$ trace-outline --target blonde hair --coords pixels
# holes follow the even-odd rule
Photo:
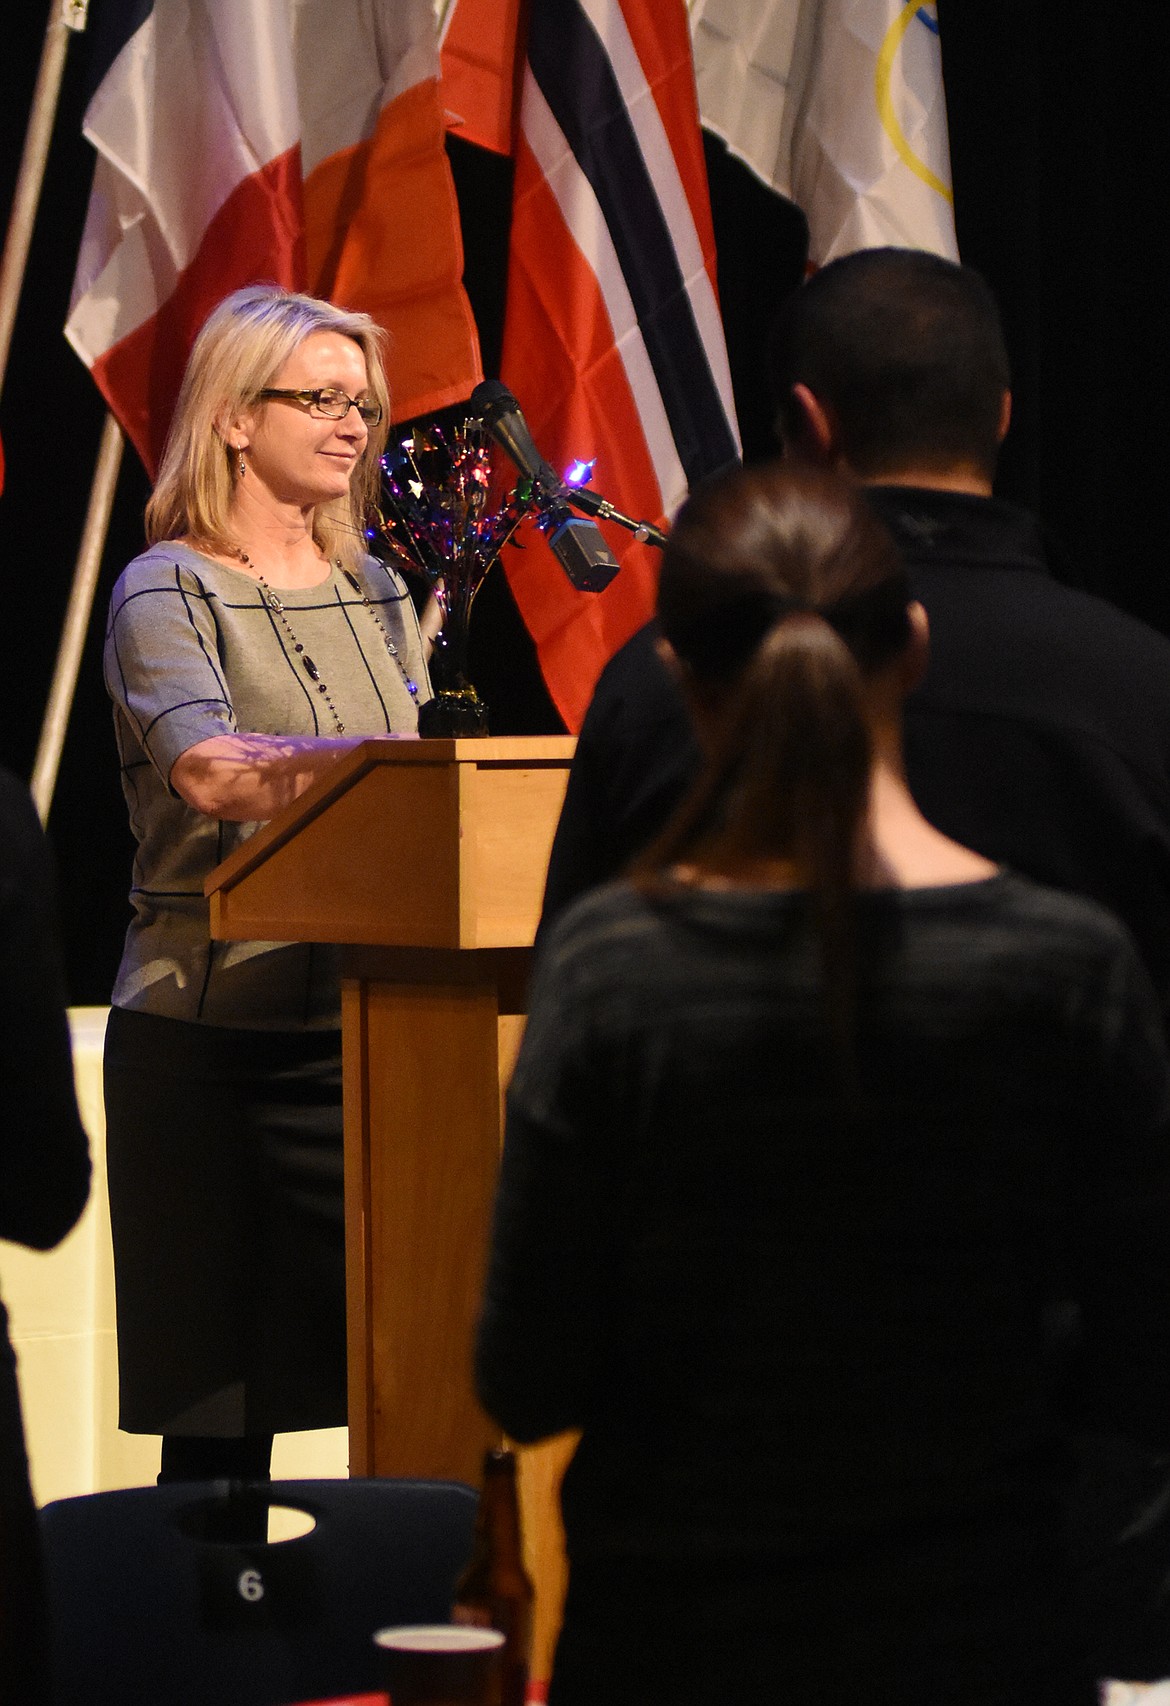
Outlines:
[[[144,512],[148,543],[184,535],[218,553],[236,548],[227,525],[236,478],[237,453],[225,442],[218,424],[246,410],[306,338],[324,330],[348,337],[360,347],[366,362],[369,394],[382,405],[382,420],[370,433],[353,475],[348,496],[317,507],[313,523],[314,539],[325,555],[351,568],[363,553],[366,515],[378,494],[380,475],[379,461],[389,429],[389,394],[382,358],[385,333],[366,313],[345,311],[323,300],[288,292],[273,285],[252,285],[230,294],[214,309],[199,332],[187,364],[154,491]]]

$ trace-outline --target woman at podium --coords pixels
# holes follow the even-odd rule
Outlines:
[[[1170,1447],[1170,1281],[1166,1055],[1158,1006],[1126,930],[1101,908],[1021,879],[940,835],[918,814],[902,774],[899,710],[925,664],[926,627],[889,539],[862,498],[835,479],[778,465],[721,476],[687,502],[665,550],[658,608],[708,751],[706,775],[635,877],[578,901],[542,942],[526,1034],[510,1092],[495,1232],[478,1351],[480,1392],[489,1411],[518,1440],[582,1429],[561,1493],[571,1575],[549,1706],[674,1706],[814,1700],[821,1706],[1092,1706],[1097,1697],[1063,1548],[1062,1503],[1072,1420]],[[1071,1364],[1051,1367],[1046,1325],[1077,1305],[1081,1335]]]
[[[113,594],[104,650],[125,794],[136,844],[128,935],[112,999],[105,1062],[110,1197],[116,1272],[121,1427],[163,1435],[162,1478],[267,1475],[273,1432],[343,1424],[346,1413],[339,986],[332,950],[305,944],[211,942],[203,883],[211,868],[363,737],[412,735],[430,690],[418,622],[402,580],[364,552],[364,517],[376,493],[389,413],[379,328],[367,316],[260,285],[234,293],[209,316],[191,355],[146,521],[149,546],[121,575]]]

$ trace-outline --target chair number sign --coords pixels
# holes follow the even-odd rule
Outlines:
[[[259,1571],[254,1568],[247,1568],[240,1573],[237,1579],[237,1590],[241,1598],[251,1604],[264,1598],[265,1589],[263,1580]]]

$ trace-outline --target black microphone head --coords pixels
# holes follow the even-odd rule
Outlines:
[[[481,420],[492,437],[502,446],[520,471],[535,482],[539,495],[543,529],[548,533],[549,543],[572,585],[579,591],[601,591],[612,581],[620,566],[594,521],[572,515],[563,501],[564,488],[558,473],[540,456],[515,397],[500,380],[486,379],[476,386],[467,405]]]
[[[561,484],[559,475],[540,455],[518,403],[510,391],[499,380],[484,380],[476,387],[467,405],[476,412],[492,438],[501,445],[521,473],[547,491],[559,491]]]
[[[501,381],[494,379],[485,379],[476,386],[468,401],[468,408],[490,427],[500,416],[510,413],[522,414],[514,396]]]

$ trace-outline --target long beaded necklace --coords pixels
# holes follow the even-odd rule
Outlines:
[[[297,637],[288,617],[285,606],[247,553],[241,547],[234,547],[234,553],[256,578],[266,603],[282,627],[295,655],[299,656],[306,672],[330,713],[337,735],[344,735],[346,730],[332,697],[328,684],[324,681],[316,664]],[[335,563],[352,587],[379,631],[386,649],[396,666],[411,700],[417,705],[419,688],[404,666],[397,647],[365,591],[355,576]]]

